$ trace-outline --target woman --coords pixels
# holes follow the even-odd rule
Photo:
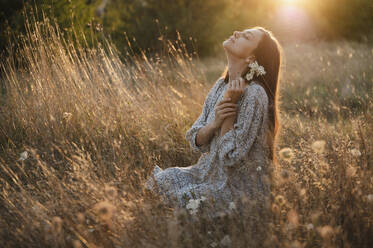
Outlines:
[[[146,188],[154,192],[159,192],[178,207],[186,207],[195,211],[201,201],[206,205],[215,206],[214,211],[210,211],[209,215],[214,217],[223,212],[228,213],[233,209],[242,210],[241,200],[250,198],[263,203],[271,196],[270,172],[276,160],[274,150],[275,137],[278,130],[278,124],[276,106],[280,64],[280,45],[270,32],[261,27],[257,27],[239,32],[235,31],[233,35],[222,43],[228,60],[228,65],[223,74],[210,90],[204,102],[202,113],[186,133],[185,137],[193,151],[202,153],[197,163],[187,167],[171,167],[163,170],[157,164],[146,183]],[[198,202],[190,199],[200,199]]]

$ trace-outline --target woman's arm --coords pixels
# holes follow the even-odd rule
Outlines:
[[[202,146],[208,143],[210,143],[211,140],[214,135],[215,131],[219,128],[215,126],[214,122],[212,122],[199,129],[196,136],[196,145],[198,146]]]
[[[205,142],[208,139],[204,138],[206,132],[208,137],[211,135],[211,129],[210,131],[208,127],[206,130],[202,131],[202,143],[199,136],[198,139],[198,146],[197,143],[197,133],[199,133],[199,130],[206,127],[208,125],[207,120],[210,110],[211,101],[215,96],[217,89],[222,81],[220,81],[224,79],[223,78],[219,78],[211,89],[206,97],[202,108],[202,112],[195,122],[193,124],[189,130],[188,129],[185,135],[185,139],[189,142],[190,146],[194,152],[200,152],[204,153],[209,151],[209,143]],[[205,131],[207,130],[208,132]]]
[[[236,103],[237,103],[243,93],[245,85],[245,83],[242,77],[241,77],[237,80],[236,80],[229,82],[229,87],[228,87],[226,92],[225,93],[224,98],[228,98],[228,97],[232,98],[231,102]],[[231,129],[234,128],[234,123],[236,123],[237,116],[235,115],[233,116],[228,116],[228,117],[224,119],[223,123],[221,125],[220,134],[218,135],[222,136]]]
[[[236,123],[237,116],[230,116],[225,119],[224,120],[221,127],[220,134],[218,135],[222,136],[231,129],[233,128],[234,124],[235,123]]]
[[[254,84],[247,93],[242,100],[242,107],[237,116],[237,123],[234,124],[232,129],[231,129],[218,139],[216,150],[219,158],[219,162],[224,166],[233,167],[240,164],[250,150],[256,139],[260,133],[260,130],[264,123],[263,123],[268,107],[268,99],[265,91],[263,87]]]

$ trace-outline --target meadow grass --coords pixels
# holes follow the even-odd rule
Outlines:
[[[197,222],[190,220],[196,217],[183,210],[174,212],[172,208],[144,190],[143,184],[156,163],[161,167],[186,166],[196,163],[200,155],[192,153],[184,134],[200,114],[204,98],[223,70],[227,60],[222,53],[210,58],[199,59],[196,53],[186,51],[182,40],[164,42],[163,53],[134,55],[131,51],[121,57],[108,40],[89,49],[83,44],[73,41],[74,36],[64,38],[58,28],[47,20],[41,22],[27,21],[27,34],[19,39],[18,49],[9,51],[9,56],[1,59],[0,152],[1,247],[280,247],[373,247],[373,214],[372,147],[373,121],[372,116],[373,44],[361,44],[344,41],[284,44],[284,55],[281,70],[279,103],[281,127],[276,152],[280,163],[274,168],[272,200],[263,210],[252,198],[246,201],[248,213],[259,213],[252,216],[223,216],[212,224],[201,214]],[[267,227],[255,226],[262,222],[266,212],[271,212]]]

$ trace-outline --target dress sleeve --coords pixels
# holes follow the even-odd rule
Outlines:
[[[233,124],[233,128],[226,132],[223,136],[219,137],[217,144],[217,152],[220,163],[228,167],[233,167],[243,161],[246,155],[249,151],[255,140],[263,123],[264,113],[268,100],[264,88],[258,86],[249,88],[247,94],[243,96],[239,111],[237,117],[237,122]]]
[[[198,130],[208,124],[207,122],[207,118],[211,108],[211,99],[213,99],[215,95],[221,79],[220,77],[215,84],[210,90],[204,101],[202,112],[198,118],[194,123],[190,129],[186,131],[185,139],[189,142],[190,146],[194,152],[203,152],[201,153],[209,152],[210,147],[210,143],[202,144],[204,145],[198,146],[196,144],[196,138]]]

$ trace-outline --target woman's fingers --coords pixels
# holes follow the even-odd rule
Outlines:
[[[228,108],[220,109],[219,112],[223,114],[227,112],[234,111],[236,111],[236,107],[226,107]]]
[[[228,112],[230,113],[223,114],[222,117],[224,120],[226,117],[233,116],[234,116],[238,113],[234,112]]]
[[[224,98],[224,99],[220,101],[217,105],[218,106],[219,106],[225,103],[228,103],[232,100],[228,98]]]
[[[243,78],[241,76],[239,79],[240,83],[239,87],[242,89],[243,87],[244,89],[245,83],[245,82]]]
[[[232,107],[236,108],[237,106],[237,104],[229,102],[227,103],[222,104],[219,106],[217,106],[217,109],[220,109],[218,110],[223,109],[228,107]]]

